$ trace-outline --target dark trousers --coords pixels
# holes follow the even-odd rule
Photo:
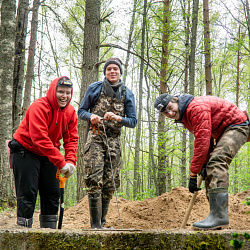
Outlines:
[[[29,219],[33,217],[37,195],[38,191],[40,195],[41,215],[57,215],[58,211],[60,194],[59,182],[56,178],[57,167],[56,167],[49,161],[47,157],[34,154],[27,150],[19,150],[11,153],[11,158],[13,169],[15,181],[16,194],[17,198],[17,217],[21,217]]]

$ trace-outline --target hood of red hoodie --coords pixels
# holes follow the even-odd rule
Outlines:
[[[52,81],[46,94],[46,98],[47,97],[49,101],[52,106],[53,107],[57,109],[60,109],[60,107],[57,100],[56,92],[57,88],[57,84],[60,79],[64,77],[68,77],[66,76],[62,76],[57,78]],[[73,93],[73,89],[72,87],[71,94],[71,98],[69,102],[63,110],[66,110],[68,107],[72,99]]]

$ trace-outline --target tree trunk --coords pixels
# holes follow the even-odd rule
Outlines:
[[[239,24],[238,35],[238,42],[237,59],[237,71],[236,88],[236,106],[239,106],[239,88],[240,82],[239,84],[240,78],[240,58],[241,40],[241,31],[240,26]],[[237,193],[238,191],[238,168],[239,170],[238,161],[238,153],[237,153],[234,160],[235,160],[234,171],[234,193]]]
[[[131,49],[133,41],[132,42],[132,37],[134,29],[134,25],[136,9],[137,1],[138,0],[134,0],[133,11],[130,27],[128,42],[128,45],[126,57],[124,70],[123,77],[124,85],[126,82],[127,72],[128,64],[130,56],[130,53],[129,52]]]
[[[199,0],[193,0],[193,9],[192,18],[191,37],[191,47],[189,63],[189,94],[194,95],[194,91],[195,73],[195,56],[196,48],[197,32],[198,16]]]
[[[86,0],[85,15],[84,43],[83,54],[82,73],[82,77],[80,95],[80,100],[82,100],[85,94],[87,88],[89,84],[98,80],[98,65],[99,59],[100,37],[100,16],[101,0]],[[84,146],[85,142],[84,140],[85,136],[85,132],[87,125],[86,121],[79,120],[78,126],[79,136],[79,143],[77,155],[78,160],[77,165],[77,201],[80,201],[84,197],[86,193],[83,188],[85,186],[84,182],[83,163]]]
[[[188,83],[189,63],[189,56],[190,36],[190,0],[188,0],[187,13],[186,12],[185,0],[184,3],[184,9],[183,13],[185,26],[185,45],[186,49],[185,58],[185,69],[184,88],[184,93],[188,93]],[[182,141],[181,160],[181,186],[186,187],[187,183],[186,174],[186,166],[187,150],[186,151],[187,144],[187,140],[186,138],[187,132],[185,128],[182,133]]]
[[[169,9],[170,1],[168,0],[164,0],[164,18],[162,40],[162,50],[161,67],[160,86],[160,90],[161,94],[166,93],[167,85],[166,81],[167,77],[168,57],[169,32],[169,25],[170,27],[169,20],[170,11]],[[166,179],[165,158],[166,160],[165,151],[166,144],[165,139],[165,133],[164,129],[165,123],[165,118],[160,112],[159,116],[158,125],[158,177],[159,195],[166,192]]]
[[[20,0],[19,3],[17,12],[16,25],[15,51],[14,64],[13,87],[12,111],[13,129],[13,134],[18,127],[20,123],[21,114],[23,86],[24,80],[25,53],[26,43],[25,45],[27,33],[28,18],[29,6],[29,0]]]
[[[245,2],[245,4],[243,0],[242,1],[244,8],[246,20],[248,32],[248,45],[250,49],[250,14],[249,5],[249,1],[247,0]]]
[[[209,22],[210,24],[209,15],[209,0],[203,0],[203,13],[204,31],[204,39],[205,57],[205,72],[206,90],[206,95],[212,95],[212,88],[211,69],[211,63],[210,38],[210,29]]]
[[[15,27],[16,1],[14,0],[3,0],[1,7],[1,16],[0,39],[0,121],[1,119],[0,128],[0,178],[1,182],[0,187],[0,207],[4,207],[8,204],[14,205],[14,184],[12,176],[12,172],[9,166],[6,147],[5,139],[11,139],[12,133],[12,91],[14,62],[15,44]]]
[[[191,47],[189,65],[189,94],[190,94],[194,95],[194,91],[195,73],[195,56],[196,46],[197,34],[198,14],[199,4],[199,0],[193,0],[193,9],[192,18],[191,37]],[[189,133],[189,143],[190,157],[189,159],[190,165],[192,160],[194,148],[194,135],[191,133]]]
[[[146,27],[147,7],[147,0],[144,0],[143,19],[142,25],[141,50],[140,74],[139,81],[139,90],[138,88],[139,96],[139,104],[138,108],[137,125],[136,136],[135,147],[134,168],[133,192],[133,198],[136,198],[137,196],[138,191],[139,187],[138,183],[139,177],[138,173],[139,167],[139,163],[140,143],[141,138],[142,120],[141,122],[142,116],[142,98],[143,90],[142,86],[143,76],[143,72],[145,49],[145,35]]]
[[[27,65],[25,88],[22,115],[24,119],[24,117],[28,108],[30,105],[31,94],[32,82],[34,79],[34,64],[36,45],[37,36],[38,22],[38,17],[40,2],[39,0],[34,0],[33,3],[33,8],[31,26],[31,32],[29,49]]]
[[[145,79],[145,80],[147,88],[147,112],[148,120],[149,138],[149,175],[150,183],[149,187],[151,184],[151,175],[153,175],[153,180],[155,185],[156,193],[157,197],[159,194],[159,189],[157,175],[156,176],[157,171],[155,162],[154,157],[154,151],[153,134],[151,122],[151,115],[150,110],[151,105],[150,100],[150,92],[151,94],[150,84],[148,84],[148,82],[146,78]],[[150,172],[152,171],[153,173]],[[147,73],[147,70],[146,71]]]

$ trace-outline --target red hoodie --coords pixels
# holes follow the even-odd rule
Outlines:
[[[77,160],[76,154],[78,145],[78,133],[77,126],[78,120],[75,109],[69,102],[63,110],[59,107],[56,95],[57,84],[61,76],[52,81],[47,92],[45,97],[42,97],[33,102],[28,109],[24,118],[13,136],[21,145],[30,151],[38,155],[47,156],[49,159],[56,167],[61,168],[65,166],[66,162],[71,163],[75,165]],[[63,139],[63,146],[65,150],[65,156],[61,155],[60,148],[61,144],[59,140]],[[73,94],[73,88],[72,90],[72,96]]]

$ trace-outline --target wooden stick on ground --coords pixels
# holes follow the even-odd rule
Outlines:
[[[195,201],[198,194],[198,191],[195,191],[190,201],[188,208],[187,208],[185,216],[181,226],[181,228],[185,228],[193,206]],[[198,180],[197,187],[199,188],[201,185],[203,178],[203,177],[204,176],[200,175]]]

